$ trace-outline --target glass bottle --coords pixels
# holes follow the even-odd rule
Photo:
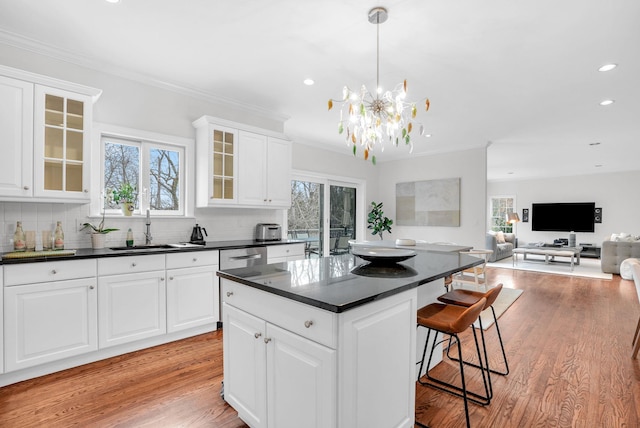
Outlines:
[[[57,250],[63,250],[64,248],[64,233],[62,229],[62,225],[61,221],[58,221],[56,227],[54,234],[54,249]]]
[[[26,251],[26,248],[25,235],[22,228],[22,224],[21,221],[17,221],[16,229],[14,235],[14,251]]]
[[[129,247],[133,247],[134,245],[134,241],[133,234],[131,228],[129,228],[127,232],[126,239],[126,246]]]

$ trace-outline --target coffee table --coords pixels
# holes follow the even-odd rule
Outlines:
[[[527,254],[539,255],[544,256],[545,265],[551,262],[570,263],[571,271],[573,271],[575,265],[580,265],[580,254],[583,247],[554,246],[536,246],[530,245],[528,246],[518,247],[513,250],[513,266],[515,266],[517,262],[517,254],[523,254],[523,260],[539,260],[537,259],[527,259]],[[571,261],[567,262],[556,260],[556,257],[569,257]]]

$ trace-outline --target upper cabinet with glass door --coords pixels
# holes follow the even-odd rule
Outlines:
[[[238,167],[238,131],[232,128],[220,126],[212,122],[205,116],[192,123],[196,129],[196,205],[200,207],[234,205],[238,203],[238,193],[237,173]]]
[[[0,192],[0,200],[24,200],[50,202],[89,202],[90,134],[92,122],[92,105],[101,94],[100,90],[0,65],[0,109],[2,113],[0,134],[4,150],[0,160]]]
[[[35,96],[34,156],[34,193],[35,197],[89,200],[90,156],[90,131],[92,107],[91,97],[47,87],[36,85]]]
[[[286,208],[290,207],[291,142],[282,138],[284,135],[271,131],[208,116],[204,116],[192,123],[196,129],[196,203],[198,207],[223,206],[231,206],[251,208]]]

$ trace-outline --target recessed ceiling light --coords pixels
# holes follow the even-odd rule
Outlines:
[[[618,64],[612,63],[611,64],[607,64],[602,66],[598,69],[598,71],[603,72],[610,71],[616,68]]]
[[[603,106],[607,106],[612,104],[616,101],[614,100],[608,99],[600,102],[600,105]]]
[[[109,3],[116,4],[120,2],[120,0],[104,0]]]
[[[425,138],[429,138],[432,137],[432,134],[425,134],[424,136]]]
[[[313,79],[309,78],[305,78],[307,79],[304,79],[303,83],[308,86],[310,86],[314,84],[315,83]]]

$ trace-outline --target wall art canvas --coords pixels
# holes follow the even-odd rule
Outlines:
[[[431,180],[401,183],[396,183],[396,224],[400,226],[435,226],[460,227],[460,178]]]

